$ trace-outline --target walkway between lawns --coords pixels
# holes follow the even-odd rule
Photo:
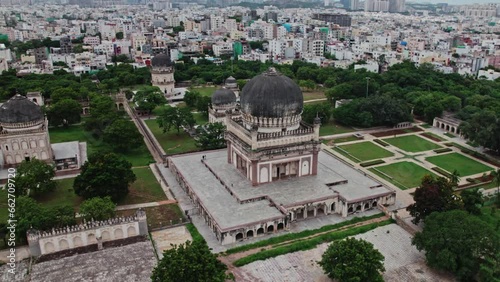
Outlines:
[[[267,250],[275,248],[280,247],[294,243],[298,241],[302,241],[320,236],[324,234],[336,232],[341,231],[348,229],[367,225],[369,224],[381,222],[390,219],[387,215],[380,217],[348,225],[344,226],[334,229],[318,233],[305,237],[297,238],[282,242],[273,244],[267,246],[261,247],[256,247],[252,249],[228,255],[224,255],[219,257],[222,262],[228,266],[229,270],[236,268],[233,264],[236,260],[240,259],[259,252],[263,250]]]
[[[155,207],[163,205],[178,203],[177,202],[176,200],[163,200],[165,201],[152,202],[136,204],[125,205],[117,206],[115,209],[116,211],[125,210],[137,209],[142,208]]]

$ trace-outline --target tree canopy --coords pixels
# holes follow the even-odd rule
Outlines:
[[[91,199],[86,200],[80,205],[79,212],[85,219],[90,220],[92,219],[97,220],[105,220],[114,217],[116,205],[109,196],[103,198],[99,197],[89,198]]]
[[[71,99],[63,99],[51,105],[47,112],[49,123],[53,126],[58,126],[60,125],[67,126],[71,124],[79,123],[81,120],[81,116],[82,108],[79,102],[75,100]]]
[[[204,240],[197,240],[193,242],[188,241],[184,244],[178,245],[171,249],[164,251],[163,257],[153,271],[151,278],[153,282],[168,282],[172,281],[195,282],[223,282],[228,278],[226,274],[227,266],[217,259],[216,255],[212,253]]]
[[[188,108],[184,108],[174,107],[168,105],[161,108],[160,113],[157,118],[158,126],[163,129],[163,132],[168,132],[174,127],[179,135],[182,126],[188,127],[192,127],[195,123],[193,115]]]
[[[134,100],[137,104],[140,109],[149,113],[158,106],[162,105],[167,103],[166,99],[160,89],[160,88],[153,86],[145,86],[134,95]]]
[[[458,197],[453,194],[453,184],[445,178],[441,177],[434,178],[430,175],[423,176],[423,178],[420,186],[416,189],[413,197],[415,202],[406,208],[414,218],[412,221],[417,224],[433,212],[442,212],[451,210],[461,208],[461,202]]]
[[[498,267],[500,262],[500,239],[497,233],[493,230],[491,226],[477,217],[460,210],[452,210],[454,211],[438,212],[433,213],[426,218],[425,225],[422,232],[418,232],[412,240],[412,244],[416,246],[418,250],[426,252],[425,257],[429,266],[444,270],[450,271],[456,275],[461,281],[474,281],[475,276],[480,271],[481,265],[493,263],[492,267],[484,265],[491,270],[489,277],[483,277],[482,281],[496,281],[492,277],[500,275],[500,268]],[[483,271],[483,275],[488,274]]]
[[[14,179],[14,183],[16,184],[16,195],[36,195],[52,191],[56,188],[56,183],[52,180],[55,175],[54,167],[53,166],[42,161],[37,159],[32,159],[28,161],[26,160],[21,162],[17,169],[16,175]]]
[[[103,133],[103,140],[108,144],[112,145],[112,148],[118,152],[126,152],[134,149],[142,145],[143,141],[143,136],[139,132],[137,128],[133,122],[125,119],[119,118],[114,121],[108,126],[105,129]]]
[[[383,263],[384,257],[379,251],[375,249],[371,243],[361,239],[351,238],[346,238],[348,239],[335,241],[330,244],[325,252],[322,256],[322,259],[319,263],[329,278],[342,282],[346,281],[353,282],[374,281],[372,282],[384,281],[381,274],[385,269]]]
[[[222,148],[226,146],[226,143],[224,137],[225,128],[224,124],[218,122],[213,123],[209,123],[203,126],[199,126],[196,131],[196,138],[195,136],[196,146],[197,146],[204,150],[209,150]]]
[[[115,154],[110,152],[98,152],[91,155],[81,168],[81,173],[75,179],[73,187],[76,194],[87,199],[95,197],[103,197],[110,196],[112,200],[116,202],[124,197],[128,194],[129,185],[135,181],[136,177],[132,170],[132,166],[130,162]]]

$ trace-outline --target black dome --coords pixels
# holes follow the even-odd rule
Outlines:
[[[268,71],[251,79],[243,88],[240,99],[241,107],[242,112],[257,117],[276,118],[292,116],[301,114],[303,109],[303,95],[301,90],[297,84],[291,79],[278,72],[272,67]]]
[[[211,100],[211,101],[213,105],[222,105],[226,104],[235,103],[236,101],[236,97],[235,93],[231,90],[224,88],[216,90],[212,95]]]
[[[226,84],[231,83],[236,83],[237,81],[234,77],[230,76],[231,77],[228,77],[225,81]]]
[[[151,65],[154,67],[165,67],[172,66],[173,64],[171,61],[170,57],[166,54],[165,53],[161,53],[153,57],[153,58],[151,61]]]
[[[35,121],[43,119],[44,117],[41,107],[36,104],[20,94],[17,94],[5,103],[0,106],[0,122],[5,123],[22,123]]]

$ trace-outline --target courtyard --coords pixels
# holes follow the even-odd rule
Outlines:
[[[430,141],[428,141],[418,136],[414,135],[408,135],[404,136],[396,137],[384,139],[381,139],[386,142],[407,152],[413,153],[427,151],[442,148],[442,147]]]
[[[341,145],[335,148],[341,153],[345,155],[350,158],[352,158],[356,162],[361,162],[369,160],[378,159],[389,157],[393,156],[394,154],[373,143],[369,141],[360,142],[345,145]]]
[[[372,172],[388,181],[392,183],[401,189],[404,190],[411,188],[416,187],[421,183],[421,179],[426,175],[431,175],[436,176],[435,174],[424,168],[412,162],[408,161],[401,161],[403,162],[398,162],[387,165],[379,166],[368,169]]]
[[[492,170],[492,168],[470,158],[458,153],[448,153],[450,154],[445,154],[426,158],[427,161],[451,173],[456,169],[460,176],[467,176],[487,172]]]

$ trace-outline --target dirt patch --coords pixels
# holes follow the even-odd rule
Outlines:
[[[423,133],[421,134],[420,135],[432,140],[436,142],[440,142],[443,141],[427,133]]]
[[[148,207],[144,209],[146,213],[148,226],[149,230],[169,226],[180,223],[182,217],[182,222],[185,222],[186,220],[177,204],[168,204],[152,207]],[[136,210],[135,209],[131,210],[125,210],[117,211],[116,214],[118,216],[131,216],[135,215]]]
[[[387,131],[383,131],[372,133],[370,134],[376,137],[382,137],[398,135],[409,133],[418,132],[424,131],[420,128],[416,127],[411,127],[413,128],[400,129],[396,129]]]

